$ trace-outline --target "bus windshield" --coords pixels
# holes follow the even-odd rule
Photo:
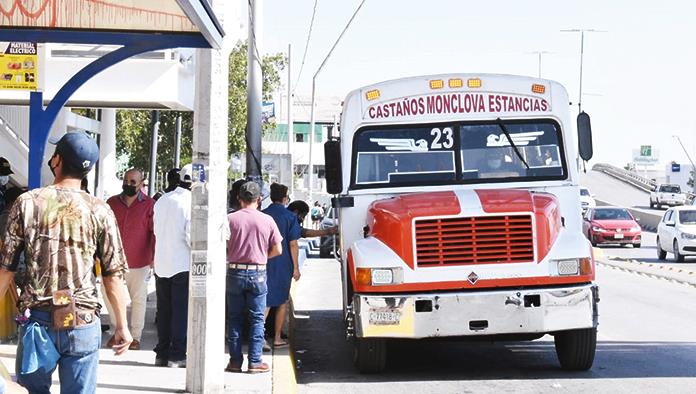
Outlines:
[[[565,179],[567,173],[560,132],[555,121],[520,121],[505,123],[517,153],[499,125],[492,123],[475,123],[416,125],[361,129],[356,134],[354,145],[353,188],[424,185],[459,183],[509,182]]]

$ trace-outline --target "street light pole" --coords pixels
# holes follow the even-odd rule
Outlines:
[[[308,199],[311,203],[313,191],[313,159],[312,157],[313,151],[315,120],[315,110],[316,88],[316,79],[339,42],[355,18],[357,14],[364,4],[366,0],[362,0],[356,9],[348,22],[317,70],[314,75],[312,81],[311,105],[310,114],[309,147],[309,153],[308,174],[309,178]]]
[[[688,159],[692,167],[692,171],[694,174],[694,181],[692,187],[695,194],[696,194],[696,166],[695,166],[693,161],[687,150],[683,144],[679,136],[675,135],[672,135],[673,138],[676,138],[682,148]]]
[[[606,32],[606,30],[586,29],[566,29],[560,31],[563,32],[575,33],[579,32],[581,37],[580,50],[580,65],[579,88],[579,93],[578,104],[579,112],[582,112],[581,105],[582,97],[583,75],[583,68],[584,46],[584,36],[585,32],[592,32],[601,33]]]
[[[541,78],[542,74],[542,55],[546,54],[550,54],[553,52],[545,51],[534,51],[529,53],[533,54],[537,54],[538,56],[538,78]]]

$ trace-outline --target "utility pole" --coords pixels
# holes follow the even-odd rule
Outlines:
[[[189,280],[186,382],[186,391],[195,394],[218,394],[224,391],[225,344],[224,340],[225,312],[226,236],[229,227],[226,216],[227,202],[227,177],[229,165],[227,152],[228,130],[228,112],[229,56],[233,43],[230,37],[225,36],[220,49],[196,49],[195,93],[193,123],[192,159],[193,175],[191,193],[191,254]],[[230,28],[233,15],[226,15],[225,11],[230,10],[225,0],[213,0],[211,5],[224,29]]]
[[[583,77],[583,68],[584,46],[584,34],[587,32],[598,33],[602,33],[607,32],[606,30],[588,29],[565,29],[560,32],[575,33],[580,33],[581,38],[580,45],[580,65],[579,88],[579,94],[578,103],[579,113],[583,112],[582,111],[581,106],[582,97]]]
[[[291,63],[291,44],[288,44],[287,73],[288,84],[287,85],[287,92],[288,96],[287,103],[287,127],[288,131],[287,142],[287,154],[289,155],[291,176],[290,177],[291,181],[289,186],[289,193],[292,193],[294,188],[294,169],[293,154],[292,150],[294,134],[293,129],[293,115],[292,117],[293,109],[292,84]]]
[[[310,112],[309,159],[308,172],[309,178],[308,199],[311,204],[313,191],[313,159],[312,157],[313,151],[315,120],[315,110],[316,88],[316,79],[339,42],[355,18],[357,14],[364,4],[366,0],[362,0],[356,9],[350,19],[324,59],[314,75],[312,81],[311,107]]]
[[[156,187],[156,165],[157,161],[158,139],[158,134],[160,122],[159,117],[159,111],[154,109],[151,113],[151,125],[152,129],[151,138],[150,163],[150,168],[148,190],[148,196],[152,197],[155,193]]]
[[[260,52],[260,48],[262,40],[262,0],[249,0],[249,26],[247,80],[247,107],[246,140],[247,148],[246,167],[247,177],[261,185],[262,181],[262,113],[262,74]]]

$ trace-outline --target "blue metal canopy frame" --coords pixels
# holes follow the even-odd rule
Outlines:
[[[27,29],[4,29],[0,30],[0,41],[16,41],[46,43],[64,43],[110,45],[121,45],[121,47],[95,60],[84,67],[65,83],[44,109],[43,102],[43,92],[30,92],[29,158],[28,162],[29,188],[33,189],[41,186],[41,169],[47,141],[52,126],[59,112],[75,91],[98,73],[130,57],[143,53],[158,50],[187,47],[192,48],[212,48],[211,44],[200,34],[178,33],[111,32],[107,31]]]

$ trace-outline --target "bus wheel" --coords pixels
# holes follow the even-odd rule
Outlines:
[[[586,329],[579,329],[559,332],[555,334],[555,348],[561,367],[565,370],[582,371],[591,369],[595,356],[597,332],[596,328],[590,328]]]
[[[386,364],[386,339],[364,338],[355,338],[354,343],[353,358],[354,364],[360,373],[378,373],[384,371]]]

